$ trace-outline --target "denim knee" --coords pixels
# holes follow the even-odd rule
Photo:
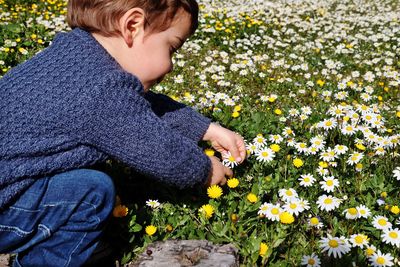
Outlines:
[[[96,170],[88,169],[78,169],[56,175],[50,178],[48,188],[44,202],[48,205],[57,205],[65,201],[65,203],[72,202],[86,204],[94,209],[97,217],[102,223],[110,215],[114,206],[115,198],[115,189],[111,177],[104,173]]]
[[[111,213],[113,209],[115,200],[115,189],[114,184],[111,177],[104,173],[100,171],[89,169],[80,169],[76,171],[80,179],[80,184],[86,185],[87,189],[87,195],[85,195],[85,200],[93,203],[97,208],[99,213],[98,215],[102,221],[106,219]]]

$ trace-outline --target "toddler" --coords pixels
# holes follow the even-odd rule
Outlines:
[[[236,133],[215,124],[192,109],[165,96],[148,91],[151,87],[161,81],[172,69],[171,57],[196,30],[198,21],[198,4],[193,0],[69,0],[68,5],[68,22],[73,31],[57,34],[52,44],[29,60],[10,70],[0,81],[0,211],[0,253],[16,253],[15,266],[80,266],[86,262],[96,247],[105,223],[113,208],[115,195],[112,179],[106,174],[87,167],[110,158],[118,159],[143,174],[180,188],[201,185],[224,184],[232,172],[215,157],[207,157],[197,143],[201,140],[209,141],[216,150],[222,153],[230,152],[240,163],[246,156],[243,138]]]

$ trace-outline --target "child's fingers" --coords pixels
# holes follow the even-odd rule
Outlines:
[[[229,168],[224,166],[225,170],[225,176],[227,176],[231,178],[232,176],[233,178],[233,173],[232,169]]]
[[[236,143],[239,151],[239,154],[242,160],[241,159],[240,163],[243,162],[243,161],[246,157],[246,150],[244,140],[241,138],[239,138]]]

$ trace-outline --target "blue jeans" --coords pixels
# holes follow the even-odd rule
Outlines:
[[[13,205],[0,213],[0,253],[17,253],[15,266],[80,266],[90,257],[95,248],[106,221],[113,209],[115,197],[115,191],[113,183],[109,176],[99,171],[88,169],[78,169],[48,177],[39,179],[23,193]]]

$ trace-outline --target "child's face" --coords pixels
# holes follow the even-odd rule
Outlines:
[[[127,59],[125,70],[137,76],[142,83],[146,92],[153,85],[158,83],[163,79],[165,75],[172,71],[173,67],[171,59],[174,52],[182,46],[190,34],[191,16],[186,12],[181,9],[167,30],[160,32],[155,31],[150,33],[142,31],[134,40]]]

